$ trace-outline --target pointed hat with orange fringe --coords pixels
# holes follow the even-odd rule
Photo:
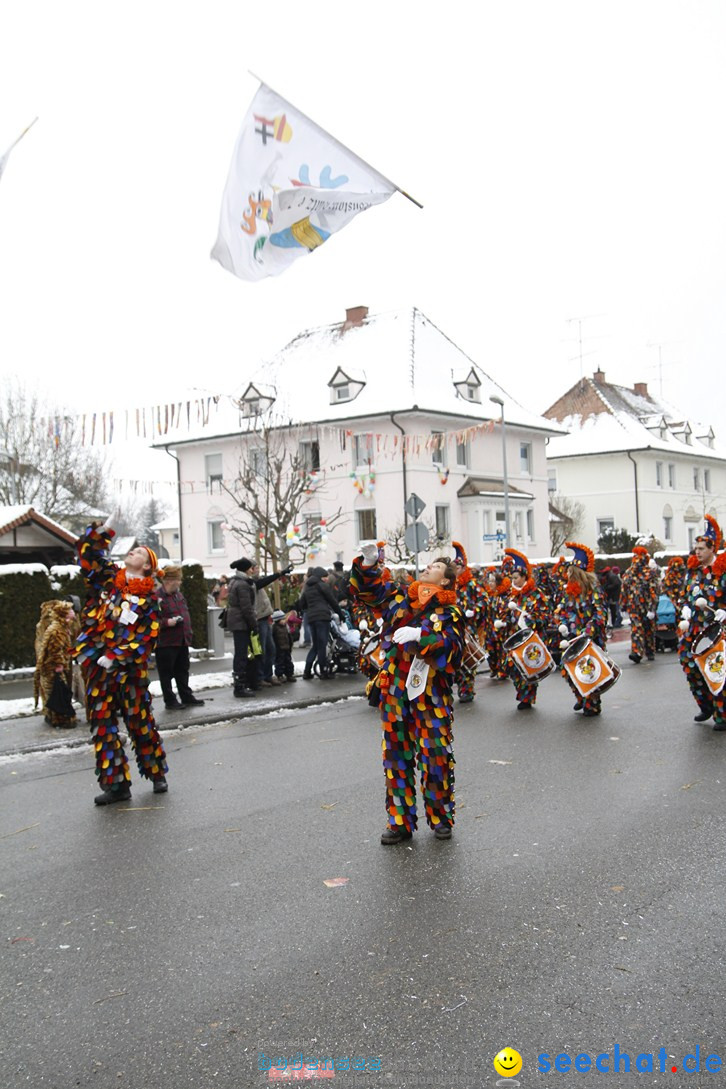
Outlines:
[[[594,571],[595,563],[595,559],[594,554],[590,548],[583,544],[575,542],[565,542],[565,547],[572,550],[575,553],[573,559],[569,561],[571,565],[577,566],[588,572]]]
[[[713,516],[706,514],[705,519],[706,525],[703,533],[695,537],[696,541],[705,541],[709,543],[714,550],[718,551],[723,546],[723,536],[719,524]]]
[[[507,556],[511,557],[515,570],[519,570],[523,572],[527,578],[531,577],[531,564],[524,554],[512,548],[506,548],[504,551]]]

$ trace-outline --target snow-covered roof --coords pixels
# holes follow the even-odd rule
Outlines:
[[[156,523],[149,527],[152,531],[178,530],[179,526],[179,519],[175,517],[173,518],[169,518]]]
[[[668,456],[678,453],[718,460],[726,460],[726,446],[716,442],[711,425],[685,419],[683,414],[665,402],[653,398],[642,385],[634,390],[596,379],[581,380],[547,411],[547,415],[555,418],[570,434],[551,438],[546,452],[549,459],[650,449]]]
[[[21,526],[33,523],[46,530],[55,536],[61,538],[65,543],[73,545],[77,537],[58,523],[34,510],[31,505],[12,505],[10,506],[0,506],[0,537]]]
[[[341,323],[303,331],[272,358],[241,376],[238,396],[251,387],[273,389],[276,397],[270,411],[270,423],[331,423],[414,410],[459,417],[465,420],[499,420],[502,409],[490,401],[492,394],[502,399],[506,424],[553,434],[561,433],[561,426],[523,407],[420,311],[415,308],[365,317],[361,324]],[[231,403],[227,407],[219,406],[206,428],[179,431],[156,445],[171,445],[245,431],[249,424]],[[342,371],[354,384],[350,399],[339,398],[330,384],[335,375],[340,384]],[[473,400],[466,397],[466,379],[473,373],[479,380]]]

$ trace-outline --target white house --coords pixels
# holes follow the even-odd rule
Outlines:
[[[307,557],[297,552],[302,562],[316,561],[329,567],[336,558],[349,563],[362,539],[392,538],[404,523],[406,502],[415,492],[427,505],[422,517],[444,541],[462,540],[473,562],[492,561],[499,549],[495,534],[505,528],[502,411],[505,423],[508,498],[513,545],[536,556],[549,554],[546,439],[562,429],[518,404],[418,309],[370,316],[366,307],[348,309],[345,322],[301,332],[269,362],[241,373],[240,394],[225,423],[223,411],[193,436],[179,434],[160,443],[178,458],[181,552],[198,558],[210,574],[217,574],[245,550],[227,528],[242,516],[229,491],[246,501],[238,481],[251,470],[257,492],[264,492],[273,475],[269,464],[282,448],[297,455],[312,484],[295,527],[290,525],[287,532],[311,547]],[[340,509],[342,517],[332,526],[333,514]]]
[[[579,538],[594,549],[601,533],[608,528],[626,529],[633,534],[653,534],[672,549],[687,550],[702,527],[705,513],[713,514],[722,524],[726,511],[726,448],[718,443],[711,425],[693,422],[649,394],[645,383],[636,383],[632,389],[608,383],[604,372],[597,370],[592,378],[582,378],[545,412],[545,416],[567,429],[570,434],[551,438],[547,453],[550,492],[579,501],[586,512]]]

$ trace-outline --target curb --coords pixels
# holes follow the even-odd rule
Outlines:
[[[352,698],[365,699],[362,693],[350,692],[337,694],[326,692],[325,697],[315,696],[299,699],[286,703],[260,705],[236,712],[236,708],[230,708],[227,712],[209,713],[205,714],[201,711],[197,717],[185,717],[174,724],[160,723],[156,724],[162,734],[170,733],[189,728],[257,718],[281,711],[304,709],[317,705],[340,702]],[[53,751],[61,748],[66,749],[81,748],[92,744],[92,737],[90,733],[79,736],[74,732],[78,729],[84,729],[82,725],[73,729],[73,736],[67,731],[68,737],[63,736],[66,731],[58,730],[56,738],[26,744],[12,745],[1,752],[0,757],[26,755]]]

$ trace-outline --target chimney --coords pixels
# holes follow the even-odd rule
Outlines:
[[[346,308],[346,319],[341,330],[344,332],[351,328],[358,326],[362,326],[368,315],[368,306],[355,306],[357,307]]]
[[[638,382],[640,383],[635,383],[633,388],[635,394],[644,397],[649,397],[647,385],[646,383]]]
[[[600,385],[606,384],[606,379],[605,372],[598,367],[598,370],[593,374],[593,378],[596,383]]]

